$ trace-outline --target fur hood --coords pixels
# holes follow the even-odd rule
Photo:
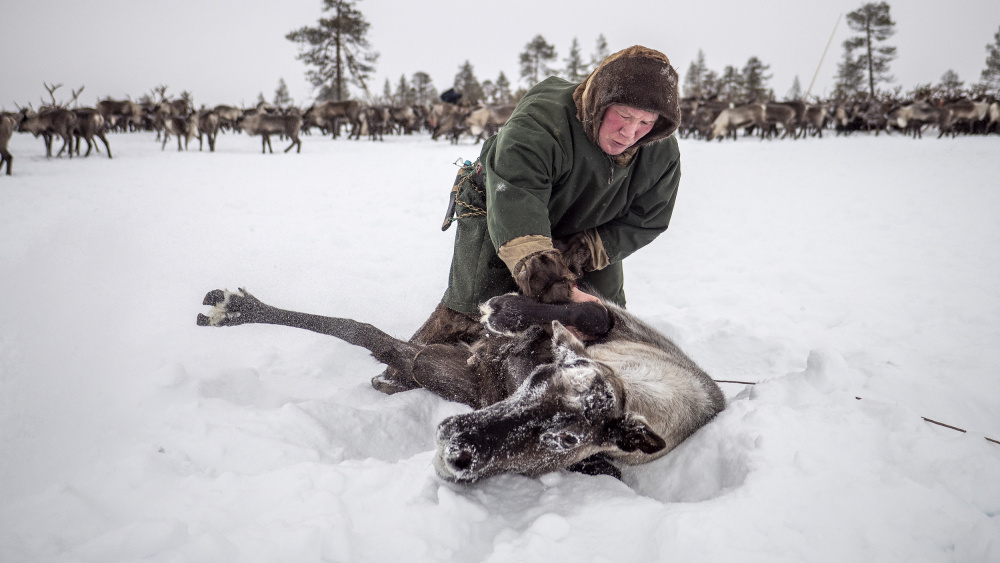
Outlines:
[[[618,156],[612,157],[616,164],[624,166],[629,163],[640,146],[669,137],[677,128],[680,122],[680,114],[678,90],[678,75],[665,55],[655,50],[637,45],[625,49],[607,57],[575,90],[573,96],[578,118],[582,123],[587,136],[593,143],[598,144],[598,135],[605,110],[611,105],[620,104],[655,113],[659,116],[651,131],[637,143]]]

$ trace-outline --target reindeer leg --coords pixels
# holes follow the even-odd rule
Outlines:
[[[100,135],[100,139],[102,140],[105,145],[107,153],[109,159],[113,157],[111,153],[109,144],[107,139],[103,131]],[[95,145],[96,147],[96,142]]]
[[[470,350],[465,344],[451,345],[434,344],[429,346],[401,341],[368,324],[349,319],[314,315],[279,309],[263,303],[241,288],[237,293],[215,289],[206,295],[203,304],[214,306],[209,315],[198,314],[198,326],[232,326],[255,323],[282,325],[329,335],[369,350],[376,359],[399,371],[401,376],[408,378],[422,386],[446,399],[463,403],[477,408],[498,400],[490,395],[490,386],[483,384],[475,367],[469,364]]]
[[[507,294],[492,298],[480,307],[483,314],[483,323],[490,332],[501,334],[519,334],[534,325],[550,325],[553,320],[557,320],[566,326],[572,327],[587,337],[598,338],[607,334],[614,325],[612,316],[606,307],[597,302],[545,304],[519,294]]]
[[[73,143],[72,136],[65,136],[64,134],[63,139],[64,143],[57,154],[57,158],[62,154],[64,150],[68,152],[68,158],[72,159],[73,155]]]
[[[263,303],[241,288],[237,293],[226,290],[213,290],[206,295],[203,304],[214,306],[209,315],[198,314],[197,321],[198,326],[233,326],[252,323],[271,324],[300,328],[335,337],[354,345],[368,349],[377,360],[406,373],[412,373],[414,358],[420,350],[418,346],[399,340],[368,324],[349,319],[321,316],[279,309]]]

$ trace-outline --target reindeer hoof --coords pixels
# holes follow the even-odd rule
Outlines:
[[[524,315],[520,306],[525,298],[517,294],[507,294],[493,297],[479,307],[482,314],[481,321],[487,330],[496,334],[512,335],[528,329],[533,323]]]
[[[199,314],[197,318],[197,326],[233,326],[253,322],[254,314],[258,312],[261,305],[259,301],[242,288],[235,292],[217,289],[207,292],[202,304],[213,306],[208,315]]]
[[[203,301],[203,305],[214,306],[224,302],[226,299],[226,293],[224,290],[216,289],[207,293]]]

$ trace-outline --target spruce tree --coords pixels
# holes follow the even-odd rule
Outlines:
[[[865,78],[863,61],[853,53],[858,47],[852,40],[844,41],[844,58],[838,65],[834,92],[833,97],[837,99],[844,99],[849,98],[860,92],[863,86]]]
[[[495,96],[497,104],[507,104],[511,103],[513,99],[513,95],[510,89],[511,85],[505,74],[501,71],[495,83],[496,92]]]
[[[300,51],[296,58],[305,62],[309,69],[305,75],[313,86],[320,89],[320,98],[341,101],[349,98],[348,84],[354,84],[368,91],[365,81],[374,71],[378,53],[373,51],[366,37],[370,25],[354,6],[354,2],[346,0],[323,0],[323,12],[330,15],[319,19],[317,27],[306,26],[286,34],[286,39],[298,44]]]
[[[287,85],[283,78],[281,78],[275,92],[273,101],[273,105],[280,109],[283,109],[292,105],[293,101],[289,93]]]
[[[938,86],[938,90],[941,95],[946,98],[958,98],[962,96],[964,89],[964,82],[960,80],[958,75],[954,70],[949,69],[942,75]]]
[[[600,33],[595,43],[595,50],[591,56],[590,66],[589,71],[592,71],[597,68],[610,53],[608,47],[606,37]]]
[[[438,98],[438,93],[434,86],[430,77],[426,72],[418,71],[411,76],[411,87],[413,91],[413,103],[426,106],[435,102]]]
[[[394,98],[391,84],[390,80],[386,77],[383,88],[382,103],[387,105],[391,105],[395,104],[395,98]]]
[[[708,71],[703,51],[699,49],[696,60],[691,62],[685,75],[684,84],[684,92],[685,96],[693,98],[703,98],[706,96],[705,81],[706,74]]]
[[[981,81],[986,90],[996,96],[1000,96],[1000,29],[994,36],[994,43],[986,45],[987,56],[986,59],[986,66],[981,74]]]
[[[454,90],[462,94],[462,100],[464,103],[475,104],[480,102],[484,98],[482,88],[474,73],[473,67],[468,60],[461,66],[454,79]]]
[[[796,75],[791,88],[785,97],[785,101],[798,101],[802,100],[802,91],[798,75]]]
[[[746,97],[745,85],[744,78],[739,70],[731,65],[727,65],[723,70],[722,75],[719,80],[719,93],[722,98],[727,101],[737,103],[744,102]]]
[[[496,103],[496,98],[497,90],[495,85],[492,80],[487,79],[481,83],[481,86],[483,94],[483,100],[485,103],[494,104]]]
[[[547,64],[557,58],[554,46],[547,43],[541,34],[534,37],[525,47],[524,51],[520,55],[520,69],[521,77],[530,87],[553,74],[553,70]]]
[[[570,47],[569,53],[567,57],[564,61],[566,64],[564,72],[565,78],[571,82],[582,82],[589,74],[587,66],[583,61],[578,40],[574,37]]]
[[[850,29],[862,33],[844,42],[844,47],[851,50],[860,49],[858,62],[867,74],[870,99],[874,99],[876,84],[880,82],[890,82],[894,79],[889,73],[889,63],[896,57],[896,47],[881,44],[895,33],[895,23],[890,16],[890,6],[885,2],[867,3],[857,10],[847,14],[847,22]]]
[[[767,83],[772,77],[772,75],[765,74],[770,67],[769,65],[765,65],[755,56],[751,56],[748,60],[741,73],[743,88],[743,93],[746,101],[757,102],[762,102],[767,101],[770,97],[769,89]]]
[[[416,96],[414,90],[407,81],[405,75],[401,75],[395,91],[394,98],[395,104],[398,106],[409,106],[414,104]]]
[[[702,82],[702,87],[703,97],[707,99],[715,98],[719,96],[722,88],[721,83],[721,79],[716,71],[708,69],[705,72]]]

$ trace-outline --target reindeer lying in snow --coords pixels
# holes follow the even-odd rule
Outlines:
[[[447,399],[467,404],[477,410],[445,419],[438,427],[435,467],[442,479],[467,483],[498,474],[512,472],[533,476],[565,468],[592,474],[621,475],[610,459],[632,464],[649,462],[668,452],[725,408],[723,394],[712,380],[670,340],[619,307],[606,302],[542,304],[516,293],[495,297],[482,306],[485,335],[473,344],[421,345],[396,339],[372,326],[349,319],[319,316],[273,308],[241,289],[235,292],[212,290],[202,304],[214,306],[207,316],[199,313],[197,323],[203,326],[232,326],[257,322],[295,327],[333,336],[369,350],[376,359],[402,372],[427,389]],[[572,326],[584,341],[565,327]]]

